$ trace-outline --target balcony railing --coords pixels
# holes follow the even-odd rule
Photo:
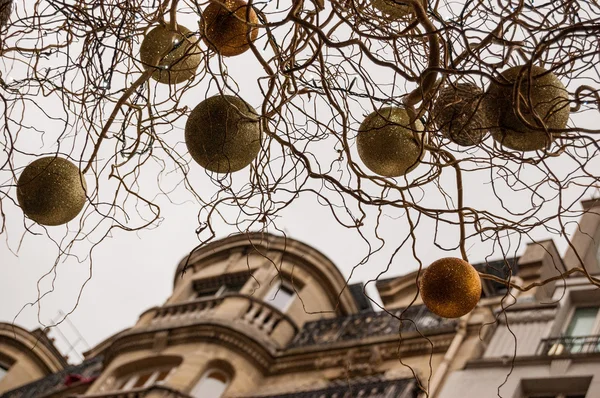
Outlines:
[[[396,335],[401,332],[405,333],[417,330],[422,333],[427,334],[448,332],[454,330],[458,322],[456,319],[448,319],[440,317],[432,313],[423,305],[409,307],[405,310],[399,310],[375,312],[365,312],[349,316],[319,320],[307,323],[293,341],[290,347],[303,347],[313,345],[325,344],[379,336]]]
[[[244,322],[250,324],[268,335],[276,328],[281,321],[287,321],[293,329],[295,334],[298,330],[298,328],[294,322],[279,310],[272,306],[263,302],[249,298],[250,302],[246,311],[241,318]]]
[[[542,340],[538,347],[537,354],[543,356],[554,356],[580,354],[600,353],[600,335],[593,335],[591,336],[564,336],[546,339]]]
[[[305,391],[265,396],[256,396],[251,398],[349,398],[353,398],[357,397],[364,398],[417,398],[419,390],[414,379],[397,379],[395,380],[377,380],[358,383],[353,383],[343,382],[336,385],[317,390]]]
[[[151,325],[183,323],[192,322],[208,315],[220,304],[223,299],[223,297],[216,298],[202,299],[181,303],[156,308],[154,317],[151,322]]]

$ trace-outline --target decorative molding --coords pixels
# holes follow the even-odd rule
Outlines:
[[[556,316],[557,311],[556,308],[538,308],[536,309],[531,309],[519,311],[506,311],[498,317],[500,323],[504,324],[517,323],[544,322],[553,320]]]
[[[153,349],[156,353],[160,353],[162,351],[167,347],[168,341],[169,332],[167,331],[161,331],[154,334],[154,344]]]
[[[566,374],[573,360],[569,359],[556,359],[551,361],[550,366],[550,374],[552,377],[563,376]]]

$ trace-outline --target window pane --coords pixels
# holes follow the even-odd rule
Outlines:
[[[267,302],[271,305],[283,312],[285,311],[291,302],[294,297],[295,293],[293,290],[284,285],[279,285],[274,286],[267,298]]]
[[[169,373],[170,373],[170,369],[167,369],[159,371],[159,373],[155,381],[158,382],[165,380]]]
[[[225,391],[228,385],[228,380],[227,375],[220,371],[213,371],[208,372],[206,376],[203,376],[198,384],[196,385],[190,395],[195,398],[220,398]]]
[[[144,387],[144,386],[148,380],[152,375],[152,373],[148,372],[150,373],[145,373],[140,375],[137,380],[133,387],[133,388],[137,388]]]
[[[577,308],[574,313],[572,319],[566,332],[566,335],[571,337],[582,336],[586,336],[591,335],[598,311],[598,307],[586,307],[582,308]]]

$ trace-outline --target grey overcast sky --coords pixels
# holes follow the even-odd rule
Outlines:
[[[176,265],[199,242],[194,230],[198,227],[198,203],[180,186],[171,197],[176,204],[158,195],[163,220],[157,227],[136,232],[114,231],[90,252],[91,243],[87,242],[73,252],[79,257],[68,257],[53,268],[58,254],[57,247],[40,227],[33,229],[38,235],[24,232],[22,211],[3,198],[3,210],[6,214],[7,230],[0,238],[0,321],[12,322],[30,329],[38,327],[40,322],[47,325],[61,313],[73,312],[69,319],[77,328],[90,346],[135,323],[139,315],[148,308],[162,304],[170,294]],[[368,248],[355,231],[342,228],[333,218],[329,209],[321,205],[313,195],[305,194],[280,214],[277,224],[288,236],[314,246],[332,260],[347,278],[354,271],[351,282],[367,282],[386,269],[392,253],[410,233],[405,215],[401,211],[387,209],[382,219],[379,233],[387,242],[385,249],[370,257],[368,262],[354,269],[368,253]],[[412,255],[412,241],[408,241],[394,258],[384,278],[404,274],[417,268],[420,260],[425,266],[439,257],[460,256],[459,250],[444,251],[434,245],[435,222],[424,218],[415,231],[417,259]],[[486,170],[465,174],[465,206],[504,214],[490,184],[492,176]],[[226,59],[229,74],[238,82],[240,91],[248,102],[255,106],[261,104],[256,79],[260,71],[248,52],[240,57]],[[21,148],[37,153],[56,151],[55,137],[63,128],[43,120],[37,121],[34,110],[27,122],[47,135],[21,138]],[[529,240],[553,238],[562,254],[566,249],[566,237],[554,236],[543,228],[537,228],[518,244],[518,236],[507,237],[504,248],[508,256],[521,254]],[[503,257],[502,251],[489,243],[471,239],[467,244],[470,261],[474,263]],[[526,210],[531,207],[529,192],[516,192],[499,184],[497,194],[513,209]],[[432,185],[427,190],[411,192],[423,206],[444,207],[444,202],[436,186]],[[440,225],[437,231],[437,242],[449,247],[457,245],[459,233],[457,227]],[[157,165],[149,165],[150,172],[140,176],[139,185],[149,198],[160,193],[155,189]],[[192,164],[191,175],[197,190],[205,190],[208,196],[215,192],[214,186],[197,165]],[[73,344],[78,340],[68,324],[63,324],[52,333],[62,351],[67,349],[60,332]],[[583,189],[575,185],[563,193],[563,204],[575,203],[573,210],[580,210],[577,198],[582,195]],[[449,171],[441,175],[440,184],[456,200],[454,174]],[[560,158],[547,161],[559,174],[571,171],[574,163]],[[376,212],[369,210],[364,233],[372,243],[377,244],[373,229]],[[14,63],[3,60],[0,65],[3,76],[19,76]],[[186,98],[191,108],[203,99],[206,92],[215,93],[206,87],[198,86],[196,98]],[[180,149],[184,140],[180,124],[168,139]],[[540,181],[545,178],[526,165],[522,180]],[[57,240],[65,237],[65,227],[48,228],[50,236]],[[198,18],[192,15],[182,15],[179,22],[193,29]],[[217,237],[223,237],[235,231],[223,224],[218,224]],[[591,125],[595,120],[578,115],[570,123]],[[541,212],[545,217],[558,210],[556,199]],[[553,196],[551,185],[540,186],[538,193],[548,198]],[[162,183],[169,187],[177,184],[177,176],[165,175]],[[16,156],[19,168],[34,160],[32,156]],[[246,170],[235,174],[235,181],[242,181],[248,175]],[[109,145],[102,154],[107,159],[114,148]],[[37,300],[39,293],[45,294],[39,305],[27,305]],[[80,342],[76,345],[76,352],[86,351],[86,346]],[[368,291],[377,300],[374,285],[370,284]],[[6,161],[6,152],[1,152],[0,163]],[[583,197],[590,198],[595,193],[591,189]],[[600,170],[600,161],[595,159],[595,170]],[[567,225],[567,231],[573,231],[575,224]],[[46,102],[50,110],[58,105]],[[11,178],[3,173],[2,182]],[[18,10],[25,3],[17,1]],[[15,199],[15,189],[8,192]],[[40,98],[41,103],[52,100]],[[271,227],[268,232],[279,233]]]

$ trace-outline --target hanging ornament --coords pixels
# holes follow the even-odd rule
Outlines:
[[[185,126],[185,139],[188,150],[194,160],[203,167],[211,171],[222,173],[234,172],[243,169],[254,160],[261,148],[261,136],[258,115],[252,107],[238,97],[226,95],[218,95],[206,99],[192,110]]]
[[[417,140],[410,126],[410,117],[404,108],[394,107],[386,107],[367,116],[360,126],[357,137],[357,146],[359,156],[365,165],[374,173],[388,177],[396,177],[401,176],[416,168],[423,156],[421,145],[423,126],[419,120],[414,121],[417,132]]]
[[[223,3],[219,2],[211,2],[202,13],[202,17],[199,23],[200,31],[203,36],[205,43],[213,50],[224,56],[235,56],[243,53],[250,48],[250,42],[256,40],[258,33],[258,28],[250,26],[258,24],[258,18],[256,13],[253,8],[248,9],[247,3],[242,0],[225,0]]]
[[[411,20],[414,16],[414,10],[412,6],[407,3],[397,0],[372,0],[372,6],[376,9],[380,11],[388,16],[393,20],[402,20],[410,18]],[[421,2],[425,9],[427,6],[427,0],[422,0]]]
[[[167,27],[159,25],[147,33],[141,45],[140,52],[140,59],[143,64],[145,69],[156,69],[151,78],[161,83],[168,84],[175,84],[187,81],[194,76],[201,61],[201,53],[197,44],[198,40],[191,31],[179,24],[176,31],[171,30]]]
[[[483,100],[485,95],[483,91],[475,85],[470,83],[461,83],[453,85],[449,85],[440,89],[438,97],[433,106],[432,113],[432,117],[434,122],[443,135],[455,143],[462,146],[470,146],[477,145],[483,141],[490,126],[488,119],[487,107],[486,106],[487,102]]]
[[[20,175],[17,185],[17,200],[24,213],[31,219],[42,225],[52,226],[64,224],[76,217],[84,206],[86,198],[86,185],[85,180],[78,167],[66,159],[51,156],[38,159],[28,165]]]
[[[492,129],[492,137],[504,146],[508,148],[520,151],[529,151],[543,149],[550,145],[554,138],[545,131],[544,127],[551,129],[561,129],[565,128],[569,119],[570,108],[567,90],[560,80],[554,74],[534,65],[531,69],[531,77],[526,66],[517,66],[507,70],[502,73],[498,83],[492,82],[488,90],[493,105],[494,115],[493,123],[499,127]],[[533,129],[526,126],[519,118],[514,109],[518,106],[513,101],[513,92],[520,75],[522,70],[522,78],[519,89],[519,111],[528,124],[539,127],[539,129]],[[536,120],[535,114],[541,120],[542,124]]]
[[[468,313],[475,308],[481,296],[482,287],[480,277],[474,267],[464,260],[457,258],[442,258],[432,263],[423,273],[420,280],[420,293],[424,303],[430,311],[442,317],[449,318],[458,318]]]
[[[4,29],[8,22],[10,18],[12,12],[13,6],[13,0],[0,0],[0,31]]]

